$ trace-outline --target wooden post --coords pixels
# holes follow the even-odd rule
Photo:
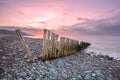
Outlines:
[[[72,39],[68,38],[68,51],[67,55],[70,55],[71,51],[71,40]]]
[[[42,53],[40,57],[43,59],[41,60],[45,60],[47,52],[46,51],[46,43],[47,39],[46,41],[47,35],[47,29],[44,29],[43,38],[43,42]]]
[[[60,37],[59,48],[58,56],[60,57],[62,52],[62,47],[63,37]]]
[[[47,29],[44,29],[43,40],[43,49],[44,49],[46,45],[46,41],[47,33]]]
[[[50,31],[48,31],[48,36],[47,40],[47,44],[46,48],[47,46],[47,52],[46,57],[48,60],[50,53],[51,55],[50,48]]]
[[[53,32],[51,32],[46,29],[44,29],[43,44],[43,50],[42,55],[43,53],[42,58],[44,60],[50,59],[48,60],[55,58],[66,56],[77,52],[81,50],[81,49],[85,49],[86,48],[88,44],[84,43],[81,43],[79,46],[79,41],[63,37],[60,37],[60,41],[58,44],[58,35],[57,35]]]
[[[55,59],[58,55],[58,50],[57,46],[58,40],[58,35],[55,35]]]
[[[55,58],[55,33],[53,33],[53,37],[52,44],[52,51],[51,55],[52,55],[51,59]]]
[[[69,42],[69,38],[66,38],[64,51],[66,57],[68,53],[68,49],[69,45],[68,46]]]
[[[54,43],[55,37],[55,33],[52,32],[51,37],[50,45],[51,43],[50,50],[50,55],[49,59],[51,59],[54,55]]]
[[[59,53],[59,57],[63,57],[64,55],[64,50],[65,44],[64,46],[65,42],[65,37],[61,37],[60,40],[60,48]]]
[[[26,43],[23,37],[22,36],[21,31],[18,29],[15,30],[20,40],[20,41],[22,44],[27,53],[29,58],[31,62],[34,62],[34,60],[30,51],[27,44]]]

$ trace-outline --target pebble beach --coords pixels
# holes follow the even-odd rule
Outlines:
[[[43,61],[40,59],[38,59],[38,57],[41,53],[42,45],[42,39],[29,38],[25,38],[26,41],[34,58],[35,58],[35,62],[33,63],[30,62],[26,53],[19,40],[17,36],[13,35],[2,35],[4,34],[0,35],[0,80],[120,80],[120,60],[117,60],[112,57],[110,57],[107,55],[97,55],[93,52],[87,53],[85,51],[76,53],[72,55],[65,57],[59,58],[52,60]]]

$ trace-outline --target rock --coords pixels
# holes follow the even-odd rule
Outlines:
[[[111,57],[107,56],[109,55],[104,55],[103,58],[107,60],[113,60],[115,58]]]
[[[72,78],[69,80],[77,80],[77,78]]]
[[[83,78],[86,80],[92,80],[92,77],[88,74]]]
[[[2,49],[0,49],[0,52],[2,52]]]
[[[70,67],[72,65],[70,63],[66,63],[66,66]]]
[[[1,58],[6,60],[6,57],[4,56]]]
[[[27,77],[26,80],[32,80],[32,77]]]
[[[82,76],[78,75],[74,76],[72,76],[70,80],[83,80]]]
[[[28,56],[26,53],[23,58],[26,58],[24,59],[28,58]]]
[[[9,80],[7,78],[3,78],[5,79],[1,79],[4,80]]]
[[[45,61],[45,64],[50,64],[50,62],[49,61]]]
[[[105,76],[102,74],[100,70],[96,70],[98,71],[95,71],[96,75],[96,78],[99,80],[105,80]]]
[[[40,74],[39,77],[35,80],[42,80],[43,78],[42,74],[41,76]]]
[[[24,72],[22,72],[20,73],[19,74],[20,77],[26,76],[25,77],[28,75]]]
[[[88,74],[92,73],[92,71],[85,71],[86,74]]]
[[[57,64],[58,67],[63,67],[64,66],[64,62],[61,60],[59,60]]]
[[[97,70],[96,72],[95,70],[97,77],[100,77],[102,79],[100,80],[104,79],[105,76],[100,72],[102,71]]]
[[[8,76],[8,78],[11,78],[12,77],[9,73]]]
[[[18,78],[18,80],[23,80],[23,78]]]
[[[114,58],[113,57],[109,57],[108,60],[113,60]]]
[[[112,78],[112,76],[108,76],[107,75],[106,80],[116,80]]]
[[[53,78],[57,77],[58,73],[56,69],[52,68],[51,67],[49,73],[52,78]]]
[[[84,80],[83,79],[81,75],[79,75],[76,77],[80,80]]]
[[[96,74],[94,73],[91,74],[92,77],[96,77]]]
[[[61,75],[63,79],[67,79],[69,76],[67,74],[63,73],[61,74],[63,75]]]

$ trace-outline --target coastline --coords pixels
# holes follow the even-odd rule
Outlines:
[[[18,36],[6,35],[0,35],[0,75],[0,79],[7,80],[5,79],[14,80],[12,79],[17,80],[44,80],[48,79],[53,80],[66,80],[64,79],[73,80],[119,80],[120,78],[120,60],[117,60],[107,55],[95,55],[95,53],[93,52],[89,53],[83,52],[76,53],[72,55],[65,57],[52,60],[43,62],[43,61],[37,59],[37,56],[39,56],[41,52],[42,46],[42,39],[26,38],[25,39],[27,42],[31,52],[33,56],[36,60],[35,63],[30,63],[26,54],[26,53],[22,47],[22,46],[17,37]]]

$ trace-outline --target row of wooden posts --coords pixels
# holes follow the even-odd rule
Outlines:
[[[43,39],[43,43],[42,52],[40,56],[41,59],[44,60],[48,60],[61,57],[67,56],[71,54],[73,54],[80,51],[85,49],[86,48],[90,45],[90,43],[82,42],[82,41],[80,42],[76,40],[64,37],[60,37],[60,39],[58,42],[59,36],[59,35],[49,30],[45,29],[44,28]],[[27,53],[30,60],[30,61],[34,62],[34,60],[31,53],[30,52],[30,51],[24,39],[21,34],[21,31],[20,30],[16,30],[16,32],[23,46]]]
[[[46,29],[44,29],[43,42],[43,46],[41,58],[44,60],[57,58],[60,57],[66,56],[79,51],[79,41],[68,38],[62,37],[60,37],[60,41],[58,41],[59,35],[57,35],[57,34]]]

